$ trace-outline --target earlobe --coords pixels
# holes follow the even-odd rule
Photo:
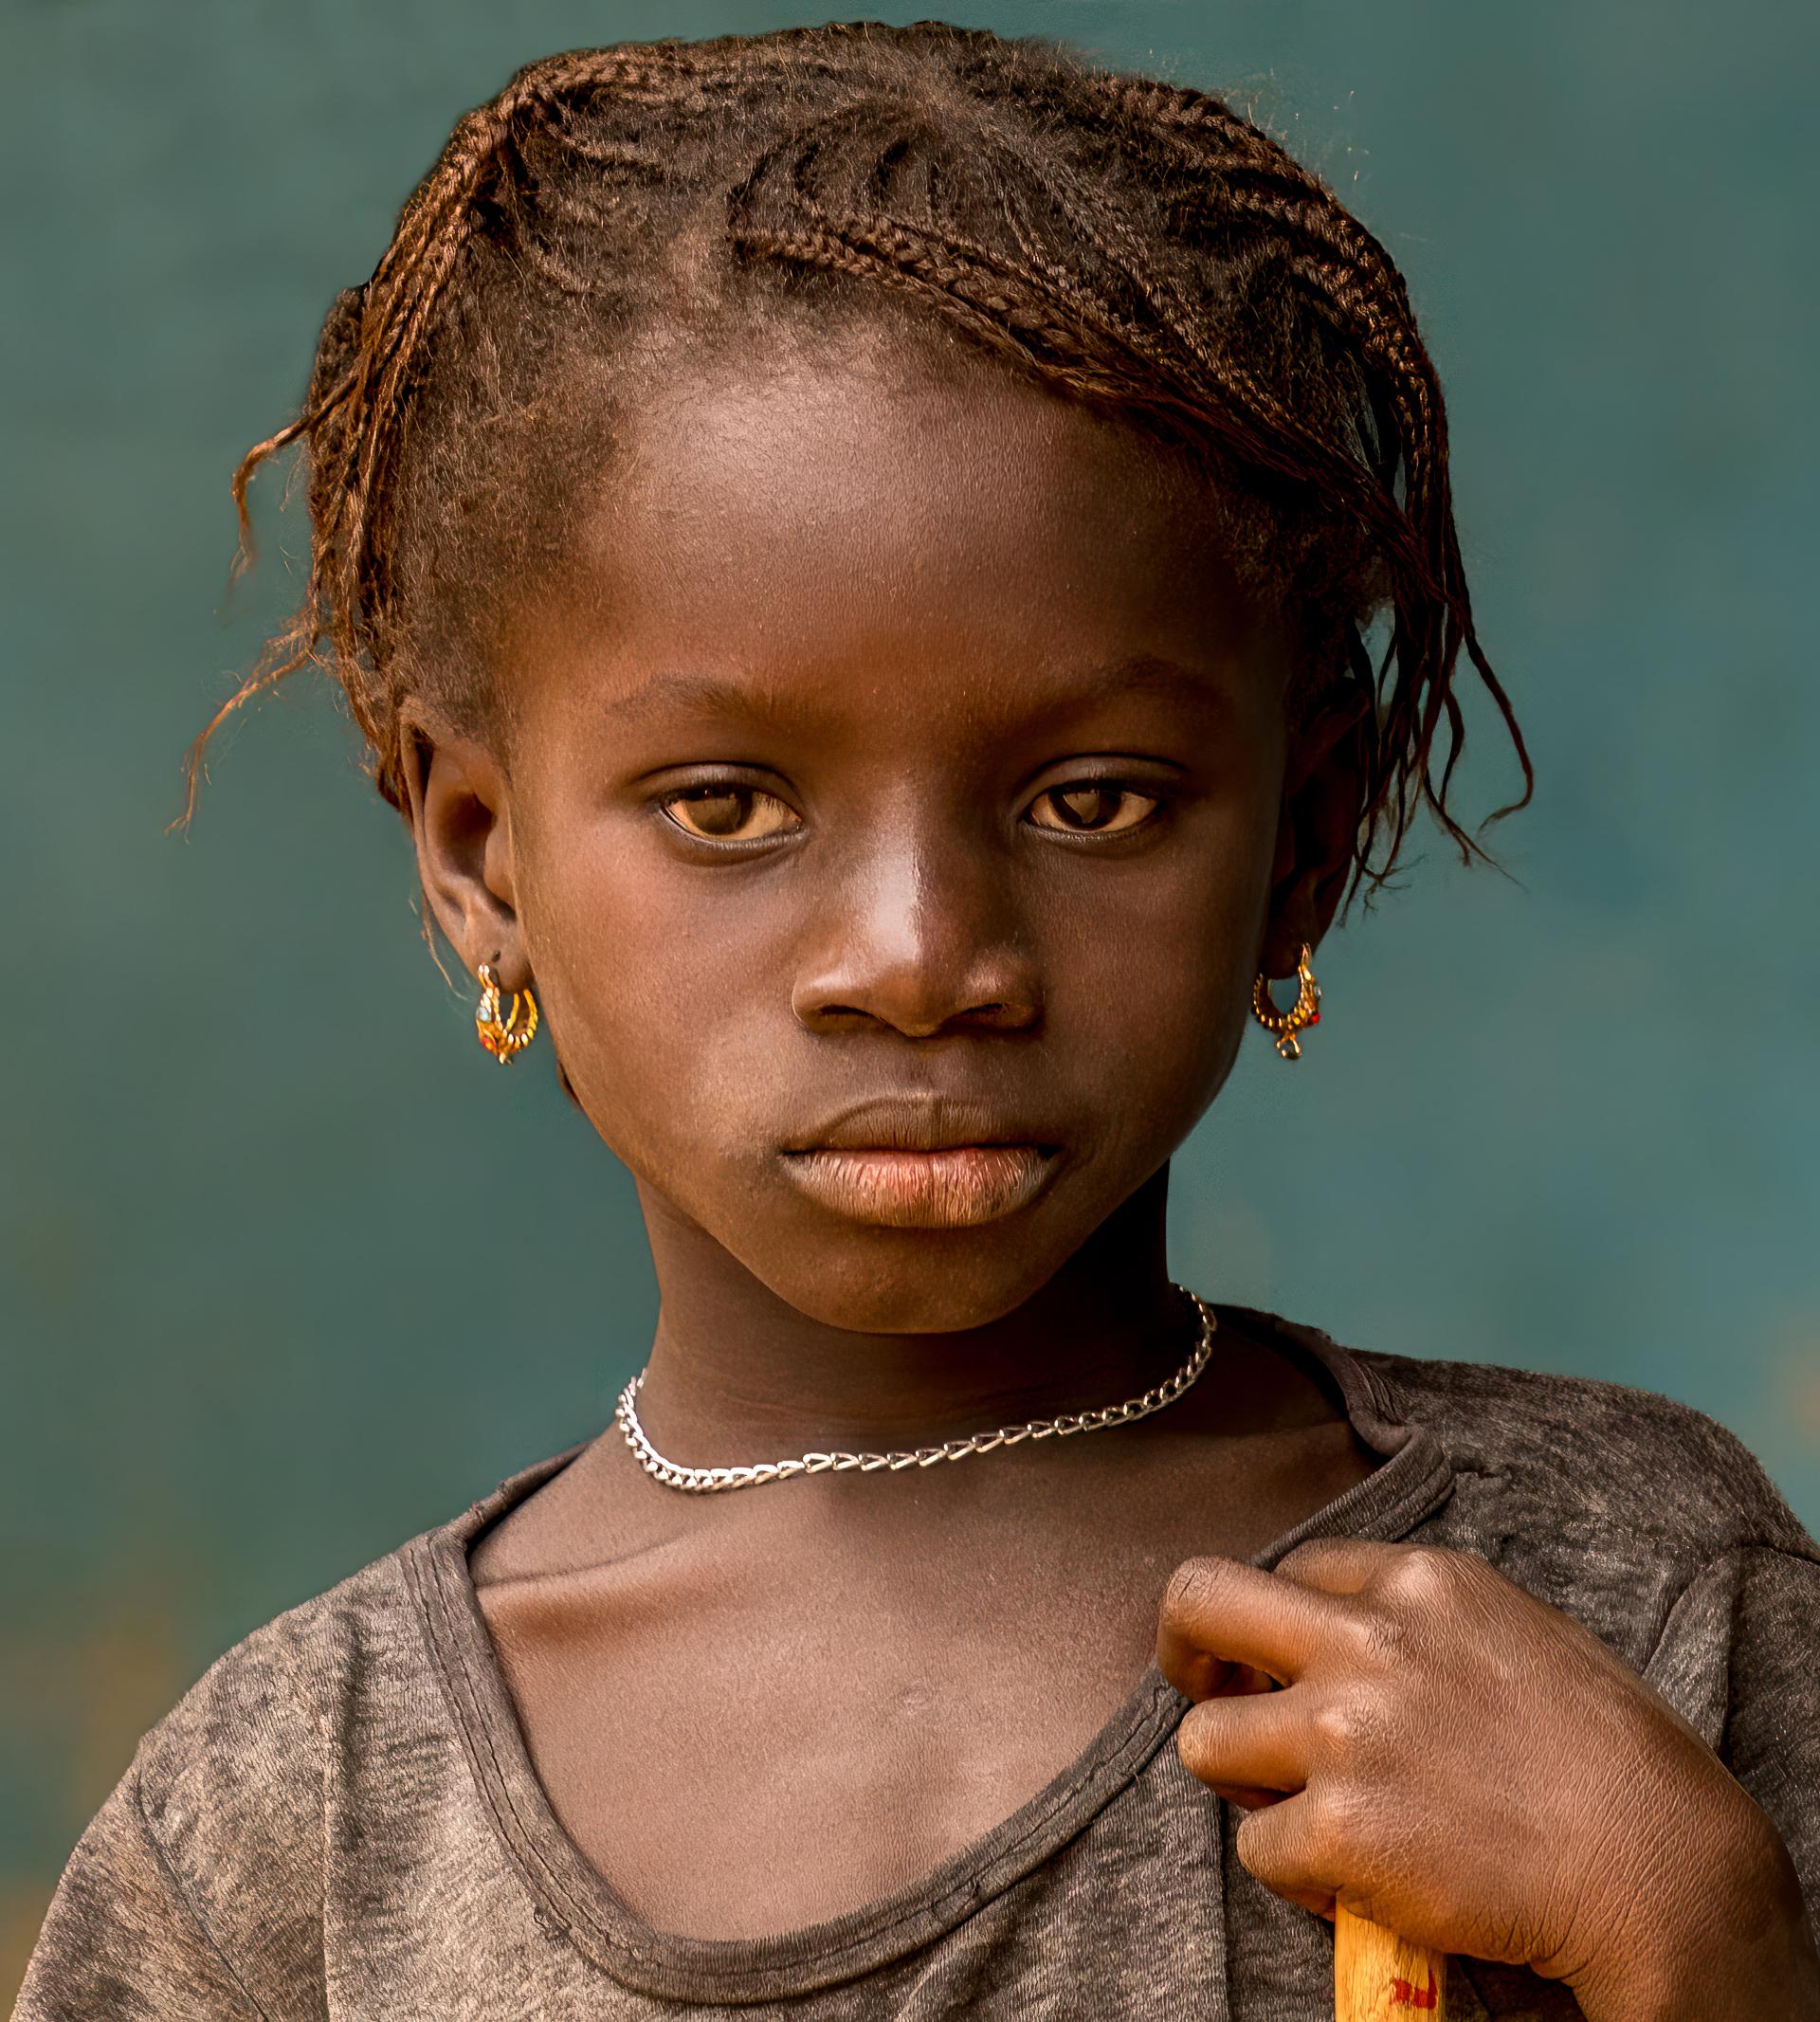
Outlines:
[[[530,980],[516,909],[507,780],[486,746],[454,728],[420,702],[407,709],[400,728],[407,744],[406,778],[410,816],[423,890],[435,921],[471,975],[482,961],[491,963],[506,992],[522,990]]]

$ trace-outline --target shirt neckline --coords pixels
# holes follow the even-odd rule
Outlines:
[[[455,1520],[410,1540],[400,1556],[449,1713],[492,1824],[534,1901],[539,1923],[561,1930],[581,1954],[627,1988],[659,1998],[703,2001],[783,1999],[855,1978],[937,1940],[1081,1832],[1166,1743],[1190,1703],[1164,1680],[1153,1660],[1123,1703],[1078,1758],[1010,1816],[916,1882],[836,1918],[757,1939],[701,1939],[664,1930],[632,1912],[569,1837],[535,1773],[472,1580],[466,1554],[474,1538],[585,1450],[585,1441],[514,1474]],[[1306,1536],[1341,1535],[1394,1540],[1447,1498],[1454,1472],[1434,1431],[1410,1420],[1387,1375],[1320,1331],[1259,1309],[1210,1301],[1220,1320],[1319,1361],[1336,1381],[1352,1424],[1365,1443],[1387,1457],[1382,1466],[1252,1555],[1247,1562],[1268,1570]]]

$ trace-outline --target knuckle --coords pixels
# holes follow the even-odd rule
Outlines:
[[[1319,1758],[1327,1765],[1342,1764],[1354,1769],[1364,1759],[1380,1756],[1393,1729],[1392,1708],[1385,1697],[1371,1687],[1356,1685],[1323,1698],[1312,1712],[1310,1723]]]
[[[1413,1606],[1432,1605],[1450,1590],[1457,1575],[1453,1554],[1442,1547],[1415,1545],[1400,1554],[1379,1573],[1375,1584],[1382,1593]]]
[[[1367,1723],[1357,1699],[1348,1696],[1333,1696],[1322,1701],[1311,1715],[1311,1725],[1315,1740],[1322,1756],[1330,1758],[1346,1757],[1354,1753],[1365,1736]]]
[[[1361,1785],[1352,1778],[1329,1775],[1310,1783],[1303,1794],[1306,1807],[1304,1828],[1307,1848],[1313,1863],[1328,1873],[1343,1872],[1356,1867],[1358,1850],[1366,1842],[1366,1804]]]
[[[1461,1573],[1454,1555],[1444,1548],[1414,1546],[1385,1566],[1357,1594],[1352,1620],[1356,1657],[1377,1668],[1398,1668],[1419,1660],[1433,1636],[1437,1624],[1458,1605]]]

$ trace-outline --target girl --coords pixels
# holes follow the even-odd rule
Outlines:
[[[597,1439],[541,1463],[230,1650],[152,1733],[68,1864],[22,1995],[25,2022],[80,2017],[1237,2016],[1329,2014],[1339,1907],[1447,1953],[1452,2015],[1820,2018],[1811,1906],[1820,1886],[1820,1553],[1746,1449],[1706,1416],[1642,1390],[1368,1349],[1172,1284],[1162,1241],[1170,1157],[1218,1092],[1254,1017],[1291,1061],[1320,1023],[1313,960],[1349,883],[1383,882],[1420,798],[1470,856],[1447,807],[1463,654],[1527,756],[1473,627],[1451,519],[1442,398],[1394,266],[1324,187],[1219,101],[1032,44],[923,22],[596,49],[536,64],[458,125],[371,279],[330,311],[302,413],[245,464],[305,444],[315,547],[306,606],[234,701],[315,657],[339,679],[413,842],[429,913],[479,986],[478,1032],[500,1062],[539,1055],[638,1181],[663,1298],[648,1363]],[[1433,2008],[1431,1980],[1385,1999]]]

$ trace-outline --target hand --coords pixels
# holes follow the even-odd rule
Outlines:
[[[1593,2022],[1684,2014],[1819,2014],[1820,1986],[1793,1864],[1767,1816],[1677,1712],[1588,1628],[1510,1582],[1481,1557],[1448,1548],[1316,1538],[1291,1550],[1272,1573],[1219,1557],[1189,1560],[1173,1576],[1162,1609],[1156,1656],[1166,1678],[1195,1703],[1180,1724],[1181,1761],[1220,1795],[1249,1811],[1235,1843],[1244,1866],[1279,1895],[1331,1919],[1335,1903],[1437,1950],[1521,1965],[1570,1985]]]

